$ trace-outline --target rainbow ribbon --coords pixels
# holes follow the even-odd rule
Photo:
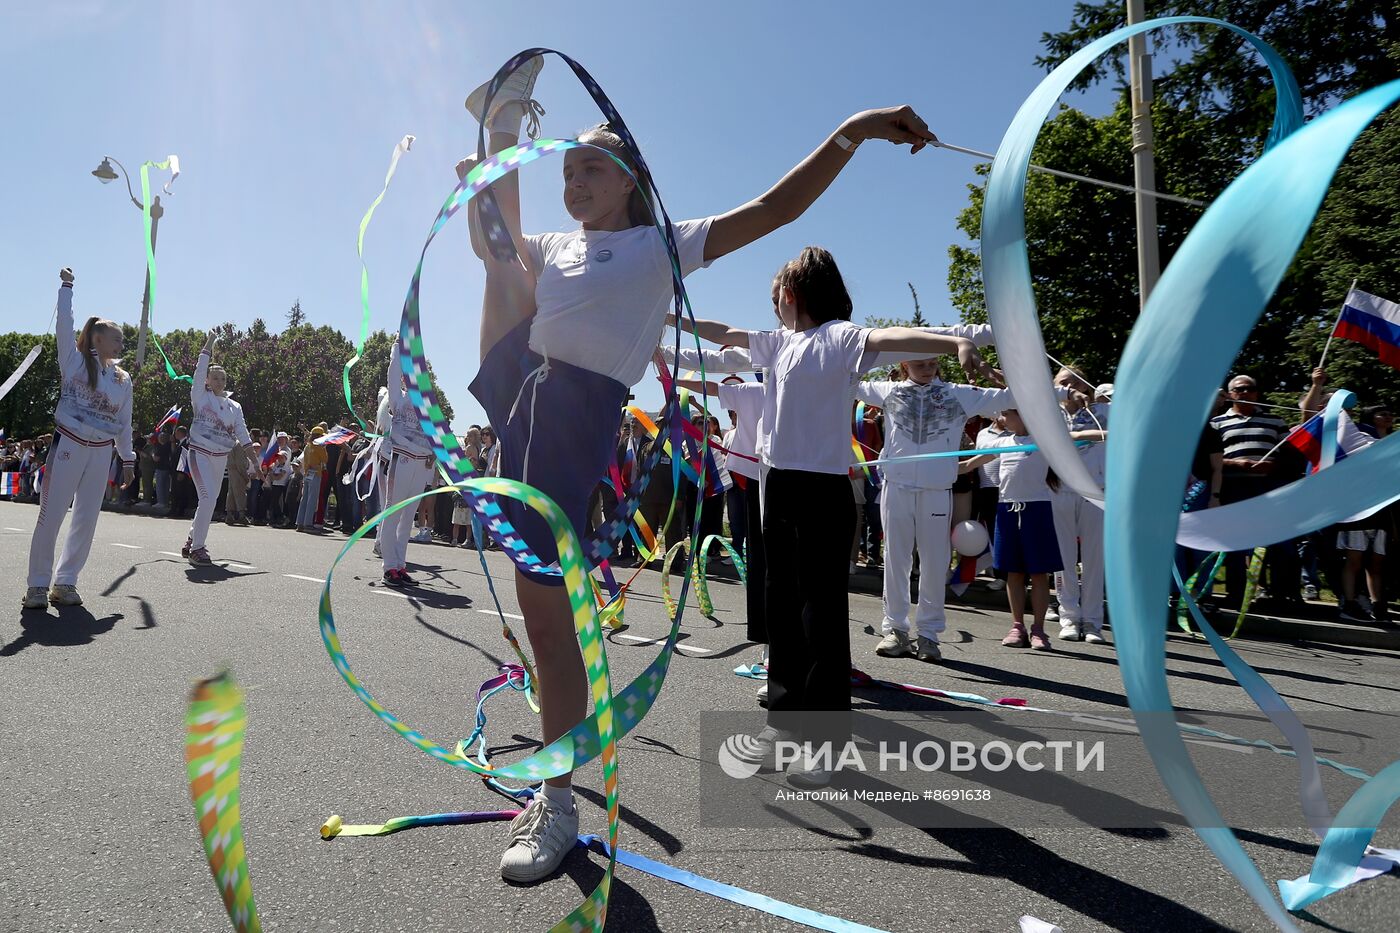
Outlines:
[[[209,867],[233,927],[240,933],[258,933],[261,928],[253,898],[240,819],[239,790],[240,765],[245,729],[244,695],[226,671],[195,684],[187,710],[185,754],[189,787]]]
[[[350,371],[361,359],[369,333],[371,314],[367,265],[364,260],[364,242],[367,229],[376,210],[386,195],[389,186],[396,172],[400,158],[409,151],[416,137],[406,134],[394,148],[381,191],[371,203],[359,224],[357,242],[357,253],[361,266],[360,289],[362,317],[359,333],[352,356],[343,367],[342,378],[344,397],[352,414],[360,424],[367,438],[376,439],[381,436],[373,431],[354,405],[350,380]]]
[[[669,584],[671,563],[676,554],[685,551],[688,561],[688,576],[696,591],[698,608],[703,616],[713,616],[714,610],[707,584],[708,553],[711,544],[718,543],[729,555],[733,561],[743,585],[748,586],[746,564],[731,542],[721,536],[712,534],[707,537],[699,549],[698,558],[693,556],[694,549],[689,538],[676,543],[666,552],[662,561],[660,589],[668,614],[675,615],[678,611],[676,602],[672,598]]]

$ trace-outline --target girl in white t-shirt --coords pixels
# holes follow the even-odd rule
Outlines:
[[[748,347],[754,364],[767,370],[760,447],[768,474],[764,493],[763,530],[767,564],[767,617],[770,641],[768,727],[755,738],[754,755],[762,759],[781,735],[795,733],[808,742],[841,741],[846,728],[841,714],[850,710],[850,654],[847,595],[849,542],[855,530],[855,509],[848,471],[852,463],[849,416],[860,374],[869,367],[869,354],[881,351],[907,352],[910,357],[957,353],[964,368],[1000,383],[1000,375],[985,364],[970,340],[932,334],[908,328],[862,328],[850,323],[852,305],[836,263],[828,251],[810,246],[780,271],[776,302],[784,328],[768,332],[752,332],[709,321],[696,321],[695,332],[708,341]],[[829,783],[830,772],[799,760],[788,769],[790,782],[811,788]]]
[[[82,605],[75,583],[89,554],[115,448],[120,459],[122,483],[129,483],[136,466],[131,422],[132,378],[117,365],[123,351],[123,333],[119,324],[96,317],[89,317],[75,341],[72,306],[73,270],[63,268],[57,302],[56,342],[61,381],[59,402],[54,417],[56,428],[44,471],[40,511],[31,541],[26,595],[22,598],[23,609]],[[72,512],[70,531],[55,575],[53,565],[58,533],[71,504]]]
[[[469,211],[473,248],[487,270],[481,332],[482,368],[470,387],[501,436],[500,474],[536,486],[559,505],[581,538],[586,532],[587,502],[614,451],[612,440],[630,386],[639,381],[659,339],[673,291],[671,257],[653,226],[642,187],[650,185],[620,137],[606,124],[580,135],[592,147],[568,150],[563,157],[564,206],[580,229],[526,237],[521,231],[518,179],[512,174],[491,186],[514,249],[499,257],[501,242],[488,243],[473,201]],[[688,274],[800,217],[835,178],[864,139],[885,139],[920,149],[937,139],[908,107],[862,113],[851,118],[764,195],[726,213],[673,224],[681,274]],[[545,743],[563,735],[585,717],[587,706],[587,678],[574,634],[569,604],[559,576],[517,573],[517,593],[545,702],[541,716]],[[575,842],[577,823],[569,774],[552,779],[512,825],[512,841],[501,861],[502,876],[515,882],[533,882],[551,873]],[[479,88],[467,101],[489,131],[490,154],[517,144],[522,121],[543,111],[530,97],[543,59],[524,62],[502,85],[485,114],[485,92]],[[512,499],[501,499],[503,512],[535,552],[546,564],[558,558],[553,537],[540,515]],[[465,177],[474,159],[458,163],[459,177]],[[630,176],[607,153],[629,165]]]
[[[1055,492],[1061,486],[1041,451],[1019,451],[1001,455],[999,463],[999,495],[993,544],[994,566],[1006,574],[1008,602],[1013,624],[1002,645],[1048,651],[1053,649],[1044,629],[1050,594],[1050,577],[1064,567],[1051,504]],[[1003,422],[1011,434],[996,439],[988,448],[1023,446],[1034,443],[1016,408],[1003,411]],[[1074,440],[1103,440],[1104,431],[1071,431]],[[1028,632],[1024,619],[1028,586],[1030,593],[1032,623]],[[966,466],[975,468],[990,460],[992,454],[971,459]]]

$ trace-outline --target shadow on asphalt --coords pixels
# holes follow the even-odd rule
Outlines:
[[[20,622],[22,634],[12,642],[0,648],[0,657],[10,657],[32,645],[40,645],[50,647],[67,647],[85,645],[94,642],[97,636],[110,632],[117,622],[126,617],[121,613],[114,613],[99,619],[85,608],[78,607],[63,607],[57,610],[57,618],[50,610],[41,614],[34,610],[23,611]]]

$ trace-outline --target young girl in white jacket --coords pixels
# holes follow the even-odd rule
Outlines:
[[[192,565],[205,566],[213,563],[206,548],[207,534],[220,489],[228,454],[235,444],[241,444],[251,452],[253,445],[240,404],[232,399],[226,391],[227,374],[221,366],[211,365],[212,354],[219,338],[211,332],[199,357],[191,388],[193,420],[188,440],[189,473],[198,493],[198,507],[181,553]]]
[[[24,609],[83,604],[75,584],[89,553],[107,479],[113,446],[121,458],[123,483],[130,482],[136,460],[132,445],[132,380],[117,364],[123,350],[123,332],[118,324],[91,316],[75,341],[72,304],[73,273],[67,267],[60,272],[61,284],[58,294],[56,336],[61,379],[60,401],[54,415],[56,429],[46,462],[40,511],[29,554],[28,588],[22,602]],[[62,520],[71,504],[73,519],[56,575],[53,571],[54,552]]]
[[[405,391],[405,378],[401,372],[396,348],[391,352],[387,376],[387,390],[383,396],[377,424],[380,432],[388,435],[380,450],[378,474],[381,482],[381,499],[383,510],[422,492],[431,484],[434,456],[431,444],[423,429],[416,409]],[[384,584],[396,587],[413,585],[417,582],[406,572],[406,552],[416,508],[403,508],[386,519],[380,524],[377,545],[382,561]]]

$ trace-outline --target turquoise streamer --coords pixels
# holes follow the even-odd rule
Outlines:
[[[1221,195],[1198,223],[1157,285],[1120,361],[1115,436],[1108,453],[1106,571],[1125,691],[1135,713],[1172,710],[1165,670],[1165,634],[1159,621],[1168,580],[1153,568],[1170,566],[1180,512],[1179,491],[1196,439],[1193,425],[1205,420],[1214,392],[1296,252],[1340,161],[1358,133],[1400,94],[1400,87],[1388,86],[1360,96],[1301,129],[1302,111],[1296,84],[1280,56],[1263,41],[1234,25],[1200,17],[1171,17],[1120,29],[1080,50],[1046,78],[1021,108],[998,150],[985,198],[982,243],[989,315],[1020,409],[1053,466],[1071,487],[1093,499],[1103,495],[1072,450],[1050,394],[1040,390],[1049,375],[1038,330],[1025,241],[1024,186],[1032,147],[1041,125],[1065,89],[1092,60],[1131,36],[1167,25],[1207,24],[1229,29],[1246,38],[1265,59],[1279,100],[1265,154]],[[1143,717],[1143,737],[1166,786],[1208,846],[1278,927],[1296,929],[1237,840],[1225,825],[1190,760],[1175,724],[1165,717]],[[1400,466],[1400,447],[1384,442],[1272,497],[1272,507],[1284,506],[1297,534],[1384,501],[1373,478]],[[1327,834],[1310,881],[1334,882],[1358,863],[1365,844],[1343,825],[1375,825],[1396,794],[1386,792],[1398,779],[1389,767],[1366,783]]]
[[[1136,712],[1172,709],[1164,667],[1164,635],[1159,620],[1168,580],[1152,568],[1170,566],[1178,519],[1180,478],[1186,474],[1199,423],[1205,420],[1218,385],[1285,272],[1324,197],[1333,174],[1358,134],[1400,96],[1398,81],[1349,100],[1272,147],[1218,198],[1192,231],[1159,282],[1120,360],[1114,442],[1109,444],[1106,543],[1109,602],[1116,620],[1119,661],[1130,704]],[[1386,440],[1272,496],[1274,509],[1285,509],[1295,535],[1383,502],[1392,492],[1374,480],[1400,470],[1400,445]],[[1400,792],[1400,768],[1392,765],[1368,780],[1343,809],[1324,838],[1310,881],[1334,887],[1356,866],[1382,815]],[[1161,717],[1148,717],[1142,733],[1163,780],[1193,825],[1223,824],[1175,729]],[[1296,929],[1229,829],[1197,829],[1202,838],[1280,929]],[[1278,57],[1266,52],[1272,70]]]

